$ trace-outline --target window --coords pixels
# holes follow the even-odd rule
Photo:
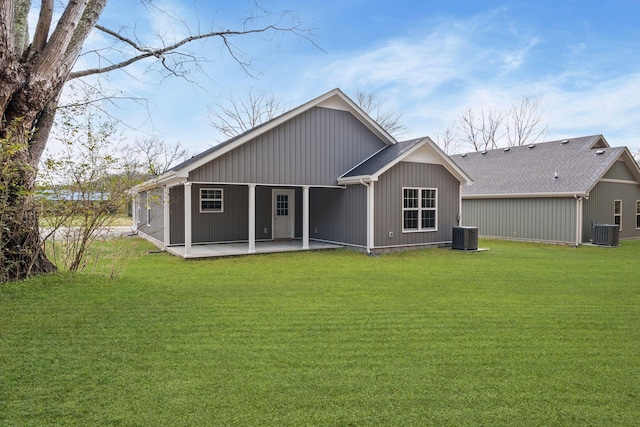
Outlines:
[[[636,228],[639,229],[640,229],[640,201],[636,201]]]
[[[288,216],[289,214],[289,205],[288,194],[277,194],[276,197],[276,216]]]
[[[618,225],[620,230],[622,229],[621,223],[622,211],[621,207],[622,201],[620,200],[614,200],[614,224]]]
[[[200,213],[219,213],[223,212],[223,190],[214,188],[200,188]]]
[[[151,224],[151,216],[150,193],[148,190],[146,193],[146,220],[147,226],[150,226]]]
[[[403,231],[435,231],[437,228],[437,190],[425,188],[403,188]]]

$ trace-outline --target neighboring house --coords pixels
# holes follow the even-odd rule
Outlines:
[[[339,89],[335,89],[262,125],[210,149],[173,168],[168,172],[133,189],[135,221],[139,233],[160,247],[185,258],[211,255],[199,249],[196,254],[193,246],[237,242],[245,244],[244,253],[256,253],[256,242],[287,240],[297,241],[300,250],[310,249],[310,242],[327,242],[374,252],[451,244],[452,228],[457,225],[460,213],[460,187],[470,182],[468,176],[427,137],[398,143]]]
[[[470,176],[474,184],[462,190],[462,224],[477,226],[480,236],[535,241],[568,243],[578,245],[593,240],[593,224],[618,224],[620,228],[620,238],[640,238],[640,170],[627,147],[610,147],[603,136],[597,135],[452,156],[453,160]]]

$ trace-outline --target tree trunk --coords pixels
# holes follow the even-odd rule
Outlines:
[[[0,142],[0,203],[0,281],[23,279],[37,274],[55,271],[56,267],[46,257],[41,239],[34,195],[36,171],[53,123],[59,95],[88,35],[95,25],[106,4],[106,0],[70,0],[49,39],[47,35],[51,18],[52,0],[43,0],[33,47],[23,42],[26,34],[26,17],[29,1],[0,0]]]

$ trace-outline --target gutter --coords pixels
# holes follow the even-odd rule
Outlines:
[[[359,179],[359,183],[367,188],[366,209],[367,218],[366,225],[366,250],[368,255],[371,255],[371,250],[373,246],[373,233],[372,235],[374,217],[373,212],[373,192],[374,186],[373,181],[369,180],[367,183],[363,178]]]

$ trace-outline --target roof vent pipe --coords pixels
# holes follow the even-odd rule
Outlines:
[[[535,144],[531,144],[527,147],[530,149],[533,149],[535,146]]]
[[[554,173],[554,179],[558,180],[556,179],[558,179],[558,175],[557,171],[555,172]]]
[[[561,143],[563,145],[567,144],[569,141],[568,139],[564,139],[566,140],[562,140]]]

